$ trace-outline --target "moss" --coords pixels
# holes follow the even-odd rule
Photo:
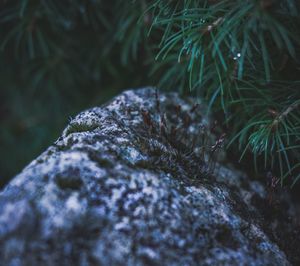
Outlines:
[[[88,132],[92,131],[98,127],[99,125],[95,123],[90,124],[84,123],[71,123],[67,129],[65,135],[66,136],[67,136],[73,133],[84,132]]]
[[[184,111],[176,105],[168,105],[167,108],[160,104],[158,96],[157,99],[157,104],[160,108],[156,108],[154,111],[142,109],[140,111],[143,123],[135,133],[135,137],[131,143],[146,159],[137,161],[135,165],[142,168],[164,171],[171,174],[175,177],[187,182],[197,183],[204,178],[209,178],[213,171],[213,167],[204,160],[204,153],[209,153],[211,139],[206,131],[209,130],[200,122],[195,122],[189,111]],[[194,134],[187,129],[192,125],[197,129],[204,129],[198,134]],[[201,154],[195,152],[196,149],[203,150]]]

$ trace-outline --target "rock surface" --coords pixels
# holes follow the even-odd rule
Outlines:
[[[0,196],[0,265],[181,265],[290,265],[286,255],[272,237],[271,229],[264,226],[262,214],[257,202],[265,202],[268,195],[261,183],[249,180],[246,175],[222,163],[213,163],[207,153],[213,153],[214,147],[204,153],[202,148],[204,143],[208,146],[215,141],[214,136],[203,133],[209,122],[203,106],[194,106],[191,100],[183,100],[175,94],[157,94],[152,87],[138,90],[124,92],[106,105],[85,111],[72,119],[60,138],[8,184]]]

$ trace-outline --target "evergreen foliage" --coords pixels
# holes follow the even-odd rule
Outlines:
[[[271,172],[281,178],[282,183],[285,179],[294,184],[300,177],[300,115],[299,64],[300,30],[299,3],[295,0],[150,0],[129,1],[117,0],[112,1],[98,0],[30,0],[11,0],[1,2],[0,24],[2,57],[1,77],[6,77],[6,87],[10,90],[20,87],[26,89],[26,95],[43,97],[56,94],[49,103],[58,105],[54,108],[63,112],[66,101],[73,106],[69,111],[75,109],[74,101],[78,103],[76,107],[94,103],[92,99],[99,95],[99,88],[110,85],[109,90],[145,84],[157,85],[163,89],[177,89],[182,92],[206,99],[210,110],[223,121],[228,130],[228,146],[233,150],[239,149],[242,158],[252,152],[256,168]],[[17,82],[16,77],[22,80]]]

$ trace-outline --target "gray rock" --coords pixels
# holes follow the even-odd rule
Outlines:
[[[205,106],[194,107],[191,99],[182,100],[177,94],[156,94],[154,88],[126,91],[106,105],[85,111],[72,119],[60,138],[10,182],[0,195],[0,265],[181,265],[290,265],[284,253],[272,239],[263,225],[260,212],[252,202],[253,196],[265,200],[268,195],[264,187],[248,178],[242,173],[220,162],[212,162],[212,153],[209,149],[203,150],[203,141],[207,147],[216,141],[216,137],[206,132],[210,120],[205,115]]]

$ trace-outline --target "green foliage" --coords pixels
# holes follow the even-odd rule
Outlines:
[[[270,170],[280,176],[282,183],[288,176],[293,185],[300,177],[300,166],[299,162],[300,154],[300,116],[299,63],[300,23],[298,10],[300,5],[293,0],[279,1],[264,0],[258,1],[232,1],[228,0],[218,1],[205,1],[195,0],[177,1],[157,0],[149,3],[148,13],[152,16],[151,31],[159,38],[155,69],[164,71],[160,75],[161,87],[176,86],[181,90],[188,88],[198,95],[207,99],[210,110],[216,112],[223,111],[225,123],[229,129],[230,145],[237,143],[241,153],[241,160],[249,150],[253,153],[256,168]]]
[[[3,95],[11,115],[4,124],[8,130],[1,135],[0,142],[13,144],[17,138],[10,121],[22,120],[22,124],[32,124],[25,130],[32,131],[30,137],[44,136],[43,141],[51,138],[47,132],[55,126],[57,130],[62,127],[66,115],[76,113],[84,107],[98,103],[116,93],[117,89],[148,84],[157,85],[163,89],[173,89],[207,99],[209,110],[216,114],[228,128],[229,146],[233,151],[239,149],[242,158],[251,152],[257,169],[271,170],[277,176],[295,183],[300,177],[300,127],[299,52],[300,28],[299,3],[294,0],[167,0],[112,1],[98,0],[41,0],[1,1],[0,24],[0,43],[2,64],[0,71],[4,89]],[[39,133],[45,120],[51,120],[49,126]]]

